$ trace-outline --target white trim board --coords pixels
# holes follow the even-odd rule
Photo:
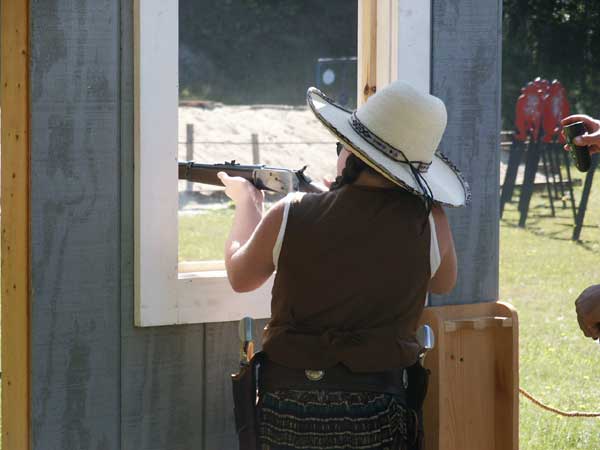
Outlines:
[[[134,30],[135,72],[134,84],[135,196],[134,200],[135,232],[135,326],[147,326],[232,321],[247,316],[258,318],[269,317],[271,292],[273,277],[261,288],[251,293],[241,294],[232,291],[225,273],[217,263],[182,264],[182,272],[178,272],[178,194],[177,190],[178,94],[178,0],[134,0]],[[429,90],[431,48],[431,0],[377,0],[377,86],[381,88],[397,77],[407,80],[417,87]]]
[[[397,78],[405,80],[416,88],[429,93],[431,88],[431,35],[432,31],[431,26],[432,19],[431,0],[397,0],[397,8],[394,12],[397,16],[397,49],[396,72]]]
[[[238,320],[247,315],[257,318],[269,317],[270,311],[270,291],[272,280],[253,293],[239,294],[232,291],[224,270],[178,273],[178,186],[177,164],[178,122],[178,45],[179,41],[178,20],[178,0],[134,0],[135,92],[135,275],[135,326],[149,326]]]
[[[177,223],[178,201],[177,183],[178,101],[178,0],[134,0],[134,50],[135,54],[134,73],[134,99],[135,195],[134,199],[135,217],[135,324],[141,326],[173,324],[178,322],[176,287],[178,247]]]

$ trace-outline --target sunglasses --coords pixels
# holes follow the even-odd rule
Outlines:
[[[339,142],[337,142],[336,145],[336,150],[337,156],[339,156],[341,152],[344,148],[343,144]]]

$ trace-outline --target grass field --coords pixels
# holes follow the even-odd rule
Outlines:
[[[600,411],[600,345],[584,337],[578,327],[574,310],[574,301],[584,288],[600,279],[600,193],[593,191],[580,243],[571,242],[573,219],[569,209],[557,208],[557,217],[551,217],[546,197],[535,194],[532,201],[532,207],[526,230],[518,227],[518,215],[515,205],[507,205],[501,225],[500,260],[500,299],[515,304],[520,316],[520,382],[523,387],[550,405],[566,410]],[[562,418],[541,410],[521,397],[520,420],[520,449],[579,449],[596,450],[600,448],[600,419]]]
[[[600,345],[583,337],[578,327],[574,312],[574,300],[586,286],[600,280],[600,190],[593,191],[580,244],[570,241],[573,223],[571,211],[558,206],[556,218],[551,217],[546,197],[535,193],[526,230],[519,228],[515,203],[507,205],[504,216],[500,223],[501,236],[500,255],[500,299],[515,304],[520,316],[520,382],[523,387],[548,404],[565,410],[600,411]],[[596,450],[600,448],[600,419],[563,418],[541,410],[521,396],[520,415],[520,448],[525,450],[570,449]],[[201,257],[205,259],[221,259],[224,242],[232,216],[232,209],[225,209],[206,215],[181,217],[180,258]],[[200,250],[196,244],[200,241],[210,243]]]
[[[179,215],[179,261],[216,260],[223,259],[224,245],[228,232],[231,226],[233,215],[233,209],[229,208],[225,208],[212,211],[205,214],[196,215],[182,214]],[[203,245],[199,245],[200,241]]]

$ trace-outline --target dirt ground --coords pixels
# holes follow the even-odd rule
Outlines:
[[[267,106],[231,106],[179,107],[179,160],[187,160],[186,147],[186,124],[194,124],[194,138],[193,161],[205,163],[221,163],[233,160],[243,164],[253,164],[252,134],[257,134],[259,145],[259,162],[270,166],[297,169],[308,166],[306,173],[313,179],[321,181],[323,177],[334,177],[336,160],[335,139],[320,123],[307,107]],[[204,185],[196,185],[193,190],[200,190],[208,193],[214,189]],[[180,182],[180,190],[185,190],[185,182]]]

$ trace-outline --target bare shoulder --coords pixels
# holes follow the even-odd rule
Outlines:
[[[433,206],[431,211],[433,215],[436,222],[437,223],[448,223],[448,221],[446,213],[444,209],[440,204],[436,203]]]
[[[282,222],[285,209],[286,201],[285,199],[281,199],[271,206],[264,216],[258,228],[261,228],[265,231],[275,231],[279,230]]]
[[[432,214],[434,219],[435,225],[435,229],[437,237],[440,247],[440,252],[442,256],[448,251],[449,247],[453,247],[453,243],[452,234],[448,218],[444,209],[441,205],[435,204],[432,209]]]

